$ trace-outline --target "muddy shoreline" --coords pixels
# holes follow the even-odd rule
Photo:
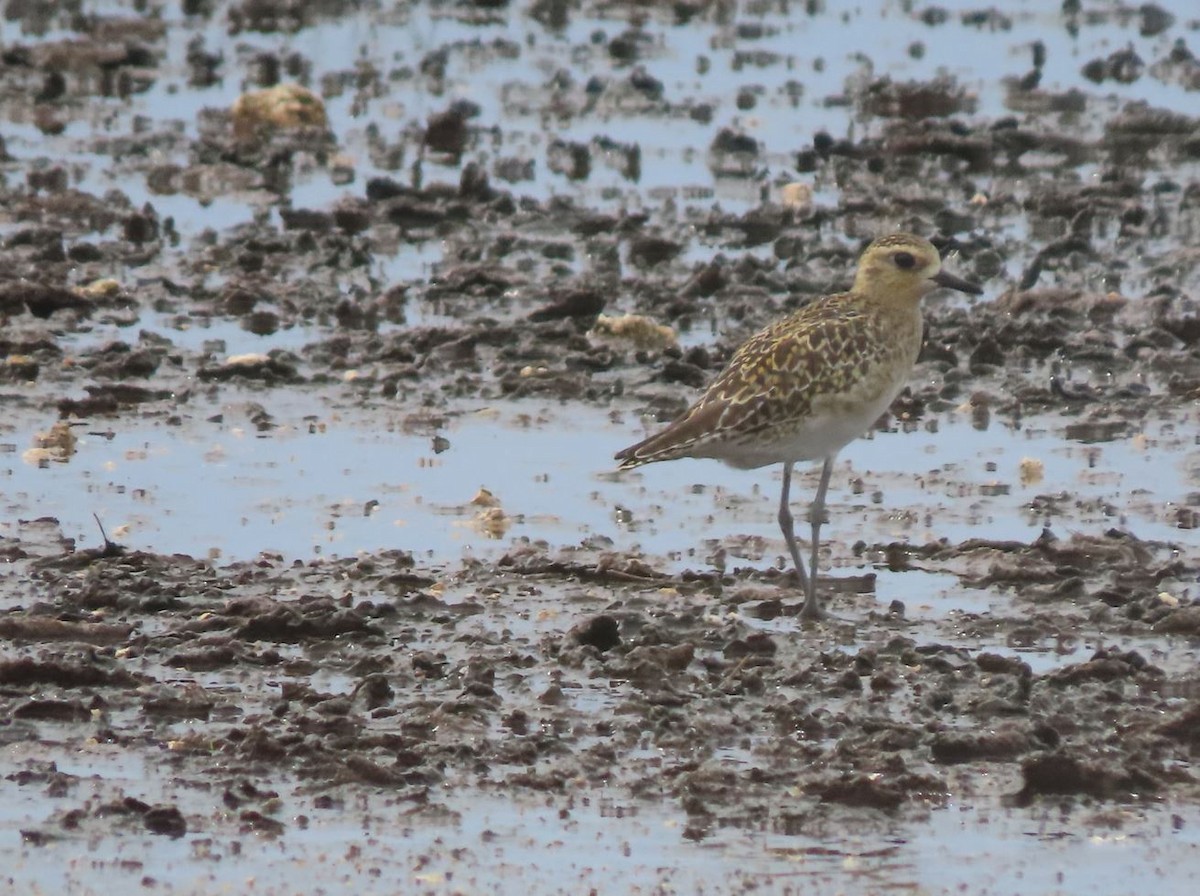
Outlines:
[[[947,5],[880,13],[681,2],[660,10],[571,2],[380,5],[194,2],[175,9],[84,11],[13,3],[0,45],[0,483],[0,730],[6,875],[15,892],[101,892],[106,873],[170,893],[210,893],[253,877],[274,891],[595,892],[1008,892],[1020,873],[1029,892],[1114,892],[1135,873],[1186,891],[1200,823],[1200,541],[1200,118],[1194,115],[1200,21],[1168,5],[1006,12]],[[835,472],[823,589],[835,619],[805,627],[773,517],[777,470],[739,475],[713,464],[615,475],[611,452],[680,411],[756,327],[848,282],[858,252],[877,233],[902,227],[927,236],[987,293],[979,302],[936,296],[927,303],[927,340],[910,387]],[[870,59],[854,54],[856,35],[882,28]]]

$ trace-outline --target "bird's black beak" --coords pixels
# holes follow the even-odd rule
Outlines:
[[[931,278],[934,283],[941,287],[947,288],[974,295],[980,295],[983,291],[981,287],[960,278],[942,269],[935,276]]]

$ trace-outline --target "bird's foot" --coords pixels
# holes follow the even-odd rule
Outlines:
[[[830,618],[814,595],[809,595],[799,613],[799,618],[805,621],[818,621]]]

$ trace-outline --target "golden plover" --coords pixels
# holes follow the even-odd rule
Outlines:
[[[819,298],[754,335],[736,351],[726,368],[684,414],[660,432],[615,454],[621,469],[685,457],[718,459],[743,470],[782,462],[783,476],[778,520],[806,599],[800,615],[811,620],[824,615],[816,591],[820,527],[825,517],[825,497],[836,454],[846,444],[867,431],[901,391],[919,354],[923,335],[921,298],[938,286],[978,295],[982,289],[943,270],[938,252],[929,241],[909,233],[895,233],[873,241],[862,254],[851,291]],[[796,543],[789,498],[794,463],[806,460],[824,461],[809,519],[811,526],[811,570],[807,574]]]

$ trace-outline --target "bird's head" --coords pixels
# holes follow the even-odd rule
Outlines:
[[[928,240],[912,234],[901,232],[878,238],[870,244],[860,259],[853,291],[869,295],[919,298],[934,288],[943,287],[975,295],[983,293],[980,287],[943,270],[940,256],[937,250]]]

